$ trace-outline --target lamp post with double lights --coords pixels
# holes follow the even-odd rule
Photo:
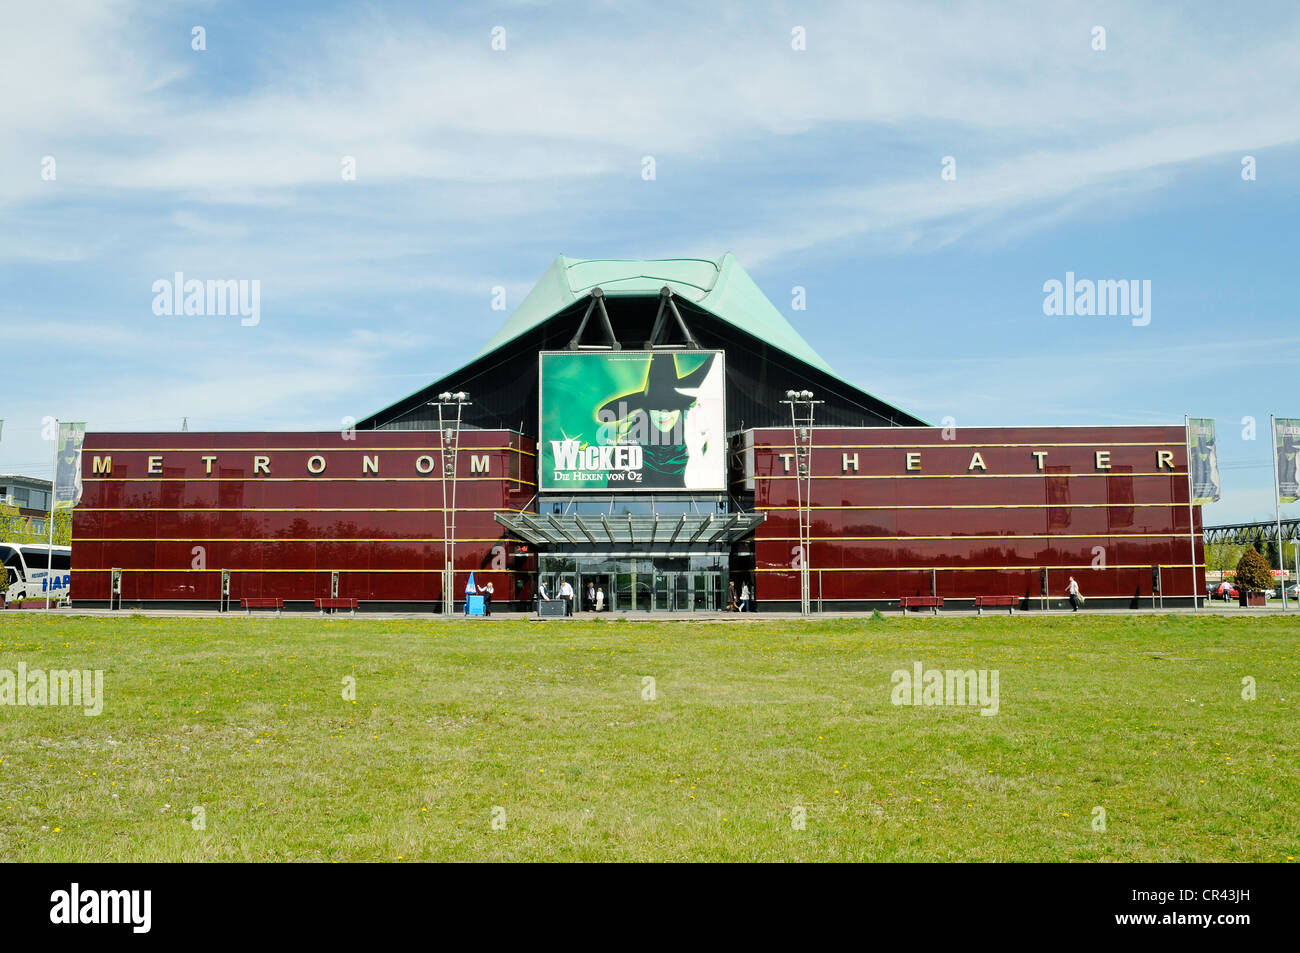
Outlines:
[[[448,616],[454,614],[455,585],[454,574],[455,521],[457,462],[459,438],[464,407],[469,405],[468,394],[464,391],[439,393],[437,401],[428,403],[438,409],[439,429],[442,454],[443,535],[444,551],[442,588],[443,592],[443,613]],[[451,413],[453,406],[455,411],[453,428]],[[447,490],[450,481],[450,498]]]
[[[823,401],[814,400],[813,392],[806,390],[788,390],[783,404],[790,404],[796,475],[796,489],[799,520],[799,557],[801,614],[807,615],[811,612],[810,587],[811,485],[811,457],[815,406]]]

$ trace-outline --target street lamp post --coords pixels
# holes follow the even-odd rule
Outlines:
[[[799,561],[801,614],[810,615],[810,544],[811,522],[811,457],[815,406],[823,401],[814,400],[813,392],[806,390],[788,390],[783,404],[790,404],[791,413],[796,483],[797,506],[799,517]]]
[[[444,555],[442,581],[444,615],[454,615],[455,582],[454,577],[457,461],[459,437],[464,407],[469,405],[467,392],[440,392],[437,402],[430,402],[430,406],[436,406],[438,410],[442,468],[443,521],[444,525],[443,540]],[[451,407],[455,407],[454,428],[450,425],[452,421],[450,414]],[[447,490],[450,480],[450,498]]]

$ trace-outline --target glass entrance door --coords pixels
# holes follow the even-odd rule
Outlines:
[[[707,573],[697,573],[692,577],[693,587],[693,606],[695,610],[700,611],[710,610],[714,608],[711,602]]]
[[[579,574],[580,584],[575,605],[582,612],[612,611],[618,608],[616,595],[615,574],[603,572],[583,572]],[[600,603],[600,611],[595,607]]]
[[[636,573],[620,572],[615,574],[615,596],[613,608],[619,611],[626,611],[634,607],[635,601],[635,589]]]
[[[720,591],[721,581],[721,573],[715,572],[702,572],[691,575],[692,609],[696,611],[717,611],[725,607],[723,603],[724,597]]]
[[[604,590],[603,612],[666,612],[718,611],[724,608],[726,574],[707,563],[695,569],[687,559],[655,560],[637,557],[623,558],[579,558],[543,557],[543,563],[537,577],[552,599],[558,599],[560,583],[567,581],[574,587],[574,613],[595,612],[594,599],[588,599],[588,589]]]
[[[652,589],[654,573],[641,572],[632,574],[634,585],[635,600],[630,607],[638,611],[651,611],[653,607]]]
[[[671,600],[672,592],[671,585],[673,578],[673,574],[656,572],[651,575],[653,579],[652,608],[657,611],[671,611],[672,607]]]
[[[691,585],[691,575],[687,573],[678,573],[673,576],[673,604],[671,608],[676,612],[691,611],[693,607],[693,591]]]

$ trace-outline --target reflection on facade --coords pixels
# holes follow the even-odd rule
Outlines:
[[[939,429],[815,429],[812,468],[812,595],[826,608],[882,608],[904,595],[937,595],[970,606],[979,595],[1016,595],[1026,609],[1036,607],[1044,595],[1059,603],[1072,574],[1088,598],[1110,606],[1150,606],[1157,577],[1165,605],[1188,603],[1204,581],[1199,508],[1189,508],[1184,429],[1180,427],[968,428],[949,435]],[[799,540],[795,480],[785,471],[792,440],[788,427],[744,434],[745,488],[768,519],[757,528],[754,567],[760,604],[798,605],[798,573],[790,564]],[[909,453],[921,466],[909,471]],[[1195,534],[1188,524],[1195,513]]]

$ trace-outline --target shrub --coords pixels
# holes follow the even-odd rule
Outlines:
[[[1262,555],[1252,547],[1248,547],[1243,553],[1237,564],[1235,580],[1238,587],[1253,592],[1259,592],[1271,589],[1274,584],[1272,574],[1269,566]]]

